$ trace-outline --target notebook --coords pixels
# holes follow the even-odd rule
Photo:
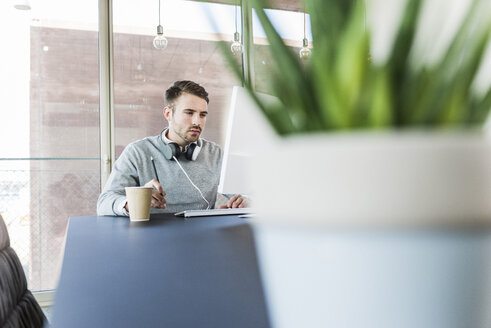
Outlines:
[[[187,210],[175,213],[176,216],[193,217],[208,216],[231,215],[251,214],[252,212],[251,208],[228,208],[224,209],[215,209],[191,210]]]

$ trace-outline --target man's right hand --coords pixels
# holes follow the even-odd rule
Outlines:
[[[151,207],[156,208],[165,209],[166,207],[166,201],[165,196],[166,194],[161,185],[156,179],[152,179],[152,180],[148,182],[143,186],[148,187],[153,187],[152,194],[152,196]]]
[[[166,194],[159,182],[155,179],[152,179],[152,180],[148,182],[143,186],[148,187],[153,187],[152,194],[151,207],[154,208],[166,209],[166,201],[165,196]],[[124,207],[125,207],[126,211],[129,212],[128,203],[126,203]]]

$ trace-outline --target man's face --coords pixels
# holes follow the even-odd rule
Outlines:
[[[168,106],[164,107],[164,115],[169,123],[169,131],[167,137],[181,146],[184,146],[196,141],[199,137],[204,128],[206,121],[207,112],[207,101],[195,95],[184,93],[174,101],[174,109]]]

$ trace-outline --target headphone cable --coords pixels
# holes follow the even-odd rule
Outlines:
[[[207,206],[206,210],[210,209],[210,204],[203,195],[201,191],[192,181],[177,159],[174,155],[173,158],[179,166],[182,171],[193,186],[199,193],[203,200],[206,202]]]

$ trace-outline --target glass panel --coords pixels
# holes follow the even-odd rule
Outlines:
[[[254,9],[253,12],[253,34],[254,46],[253,50],[254,68],[254,81],[255,89],[260,92],[271,94],[273,93],[267,83],[269,77],[274,71],[274,59],[271,55],[265,33]],[[264,11],[286,44],[297,55],[302,46],[302,41],[304,37],[304,12],[299,12],[275,9],[267,9]],[[310,25],[310,14],[305,14],[305,37],[312,43],[312,35]],[[286,3],[288,9],[288,5],[294,7],[294,3]],[[277,5],[281,4],[279,0]]]
[[[192,80],[203,85],[210,95],[209,114],[202,137],[223,145],[226,119],[231,97],[232,86],[241,84],[231,73],[220,53],[217,42],[221,34],[232,40],[235,29],[235,6],[223,4],[201,3],[196,1],[170,0],[161,1],[161,24],[168,42],[167,48],[162,51],[153,48],[153,42],[159,21],[158,0],[144,0],[137,2],[115,0],[113,4],[114,30],[115,138],[117,158],[128,143],[144,137],[159,134],[167,124],[162,111],[164,104],[164,92],[175,80]],[[240,20],[240,9],[237,16]]]
[[[61,262],[65,232],[69,216],[80,215],[94,215],[96,203],[100,188],[99,159],[91,159],[83,158],[72,160],[54,159],[48,160],[0,160],[0,211],[8,228],[12,246],[21,260],[31,290],[44,290],[56,288]]]
[[[2,143],[0,150],[0,212],[8,226],[12,246],[19,256],[28,278],[29,288],[34,291],[52,289],[56,287],[61,261],[63,241],[69,215],[94,215],[99,191],[99,109],[98,56],[98,4],[97,0],[85,1],[48,0],[32,2],[32,10],[17,10],[10,1],[1,1],[0,6],[0,36],[5,47],[0,64],[0,94],[3,106],[0,110],[0,121],[4,123],[0,132]]]

